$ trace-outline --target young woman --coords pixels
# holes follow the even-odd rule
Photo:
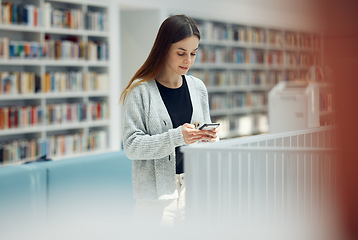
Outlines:
[[[184,176],[184,167],[183,154],[178,150],[180,146],[196,143],[200,140],[211,141],[217,140],[217,128],[212,131],[198,130],[195,125],[211,122],[209,112],[208,97],[206,87],[201,80],[186,74],[194,62],[199,45],[200,33],[194,21],[185,15],[176,15],[168,18],[162,23],[151,51],[143,66],[137,71],[121,95],[121,100],[124,104],[123,142],[126,155],[133,160],[132,174],[134,197],[136,198],[135,219],[139,219],[166,224],[172,224],[184,218],[185,193]]]

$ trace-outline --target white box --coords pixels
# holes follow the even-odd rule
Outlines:
[[[296,82],[281,82],[271,89],[268,96],[269,116],[269,126],[271,134],[272,133],[306,129],[319,126],[319,86],[315,83],[311,83],[295,81]]]

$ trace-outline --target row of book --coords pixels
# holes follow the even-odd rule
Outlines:
[[[81,71],[73,71],[71,72],[49,72],[45,73],[44,80],[44,86],[43,91],[46,92],[63,92],[76,91],[80,91],[84,90],[84,73]]]
[[[108,84],[109,79],[108,78],[108,73],[86,72],[79,71],[75,72],[59,72],[51,72],[45,73],[44,80],[44,85],[43,92],[58,92],[81,91],[106,91],[109,89]]]
[[[36,139],[22,139],[18,140],[9,141],[1,143],[0,144],[0,165],[3,164],[15,163],[17,162],[31,160],[35,160],[36,158],[41,156],[40,152],[41,148],[41,143]]]
[[[333,94],[330,92],[322,92],[324,93],[320,93],[320,111],[323,112],[332,112],[334,108],[333,107]]]
[[[197,53],[196,62],[201,63],[213,63],[217,64],[228,63],[236,63],[240,64],[249,63],[254,61],[254,58],[251,62],[250,58],[250,54],[255,55],[256,51],[252,50],[235,48],[228,49],[223,47],[217,48],[210,48],[202,47]]]
[[[199,27],[203,34],[206,39],[222,41],[224,40],[233,41],[247,42],[254,43],[266,43],[266,29],[260,28],[249,27],[241,26],[229,26],[228,24],[208,22],[200,23]]]
[[[105,14],[102,12],[98,12],[88,11],[86,15],[86,29],[96,31],[108,31],[108,19],[107,14]]]
[[[306,78],[307,74],[308,71],[285,71],[283,74],[283,79],[286,81],[292,81],[300,79],[300,80],[304,79],[308,79]]]
[[[197,77],[203,81],[207,87],[226,86],[272,86],[283,80],[282,79],[283,73],[276,71],[268,71],[270,72],[262,71],[255,71],[251,72],[243,71],[232,71],[216,70],[212,71],[206,70],[190,70],[190,74]]]
[[[216,110],[229,109],[249,107],[259,107],[266,106],[267,104],[267,98],[266,94],[262,93],[242,92],[233,92],[235,93],[228,94],[214,93],[209,95],[209,102],[210,110]]]
[[[88,120],[100,120],[109,118],[109,110],[107,102],[93,101],[90,100],[88,104],[76,102],[74,103],[48,104],[46,107],[46,124],[50,125],[80,122]]]
[[[319,64],[320,63],[320,59],[318,54],[299,53],[291,52],[286,52],[284,56],[284,62],[286,65],[297,66],[314,66]]]
[[[253,43],[265,44],[267,43],[274,46],[282,47],[286,46],[287,47],[313,48],[318,49],[320,46],[320,39],[318,34],[310,33],[284,31],[257,27],[240,26],[236,25],[230,26],[224,23],[202,22],[199,21],[198,26],[202,34],[204,39],[219,41],[233,41]]]
[[[43,120],[43,111],[40,105],[29,105],[27,106],[10,106],[0,107],[0,131],[4,129],[24,128],[38,125],[42,124]]]
[[[267,33],[267,37],[266,44],[267,42],[270,46],[283,47],[285,46],[285,42],[283,34],[279,31],[269,30]]]
[[[309,48],[320,49],[321,43],[319,34],[310,34],[300,33],[290,32],[286,32],[285,35],[285,40],[286,46],[292,47],[297,48],[295,47],[305,48]]]
[[[65,134],[49,136],[45,139],[37,138],[23,139],[1,142],[0,145],[0,164],[8,164],[35,160],[40,157],[45,155],[49,158],[83,153],[85,152],[99,150],[104,150],[108,148],[108,132],[104,130],[95,130],[88,133],[78,133],[63,135]]]
[[[300,79],[308,79],[309,70],[303,70],[297,71],[293,70],[279,71],[254,71],[250,72],[240,71],[234,71],[212,70],[214,71],[206,70],[191,70],[189,74],[197,77],[203,81],[207,87],[226,86],[273,86],[279,82],[286,81],[290,81]]]
[[[241,136],[245,136],[262,133],[267,133],[269,130],[268,117],[266,114],[258,113],[254,113],[256,114],[251,114],[243,116],[244,115],[237,115],[222,117],[223,116],[217,117],[213,117],[212,120],[216,122],[220,122],[219,133],[218,133],[220,138],[229,138]]]
[[[86,11],[84,15],[82,9],[77,8],[54,8],[50,2],[45,2],[43,8],[30,4],[10,2],[2,2],[1,7],[1,24],[16,24],[21,25],[51,27],[74,29],[83,29],[101,31],[108,31],[108,18],[106,13],[98,11]]]
[[[0,72],[0,95],[7,94],[23,94],[36,93],[41,91],[41,79],[39,75],[33,72],[14,72],[2,71],[4,72]]]
[[[261,28],[249,28],[247,31],[247,38],[248,42],[255,43],[266,43],[267,41],[266,32],[267,31]]]
[[[40,105],[16,106],[8,106],[0,107],[0,131],[8,129],[25,128],[32,126],[39,126],[44,123],[48,125],[71,123],[80,122],[88,120],[92,120],[92,121],[105,119],[109,119],[109,110],[107,102],[97,101],[90,101],[86,104],[77,102],[73,103],[51,104],[47,104],[44,112]]]
[[[1,23],[4,24],[13,24],[33,26],[35,27],[38,26],[43,26],[43,12],[40,7],[34,6],[36,5],[8,2],[2,2],[1,5]]]
[[[281,65],[285,64],[289,65],[300,66],[310,66],[319,64],[320,60],[318,54],[314,53],[304,52],[296,53],[292,52],[272,51],[259,50],[251,49],[231,48],[229,49],[221,47],[213,48],[209,48],[203,47],[197,52],[196,63],[210,63],[221,64],[225,63],[246,64],[260,64]]]
[[[65,9],[51,8],[52,7],[47,5],[46,7],[45,5],[45,15],[49,13],[50,17],[51,26],[57,28],[82,29],[84,28],[83,21],[83,14],[81,9]],[[48,12],[48,7],[49,9],[50,7],[50,12]]]
[[[98,91],[104,91],[108,90],[108,73],[103,73],[92,72],[74,71],[63,72],[57,71],[45,73],[42,78],[37,74],[33,72],[16,72],[0,71],[0,95],[9,94],[24,94],[46,92],[53,92]]]
[[[279,82],[279,80],[277,77],[277,73],[276,75],[273,73],[268,73],[264,71],[256,71],[252,73],[252,77],[251,81],[253,85],[262,86],[273,86]],[[271,75],[271,79],[270,77]]]
[[[280,47],[288,47],[306,49],[315,49],[319,50],[320,48],[320,38],[318,34],[306,34],[302,33],[286,32],[285,33],[278,31],[274,31],[271,30],[267,31],[267,40],[262,43],[266,43],[266,42],[270,45]]]
[[[53,7],[49,1],[44,4],[45,26],[52,27],[64,28],[75,29],[84,29],[100,31],[108,31],[108,19],[107,15],[103,12],[97,11],[87,11],[84,15],[81,9],[71,8],[63,8]]]
[[[19,41],[11,40],[7,37],[0,38],[0,59],[41,59],[74,60],[80,60],[101,61],[109,59],[108,43],[106,42],[89,41],[85,42],[83,41],[79,42],[72,39],[68,40],[52,39],[48,39],[42,42],[30,41]]]

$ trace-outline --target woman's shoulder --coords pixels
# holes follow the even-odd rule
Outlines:
[[[154,80],[147,80],[137,79],[135,80],[134,80],[132,84],[133,86],[132,91],[138,92],[147,91],[148,91],[148,88],[152,86],[154,82]]]
[[[185,75],[186,80],[196,85],[197,87],[206,89],[206,87],[203,81],[200,79],[192,75]]]
[[[135,84],[137,86],[147,86],[151,84],[153,84],[154,80],[147,80],[141,79],[137,79],[135,80],[134,80],[132,84]]]
[[[190,75],[187,75],[185,76],[187,81],[189,85],[194,85],[196,89],[203,93],[204,94],[208,93],[207,92],[207,89],[203,81],[200,79],[194,76]]]
[[[130,91],[128,93],[128,99],[135,99],[139,98],[142,99],[148,99],[151,91],[151,85],[153,85],[153,81],[144,81],[140,79],[139,79],[132,81],[132,87]]]

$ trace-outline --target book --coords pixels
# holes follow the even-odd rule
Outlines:
[[[51,27],[52,26],[51,7],[52,9],[51,4],[50,2],[49,2],[44,2],[43,5],[43,26],[47,28]]]

